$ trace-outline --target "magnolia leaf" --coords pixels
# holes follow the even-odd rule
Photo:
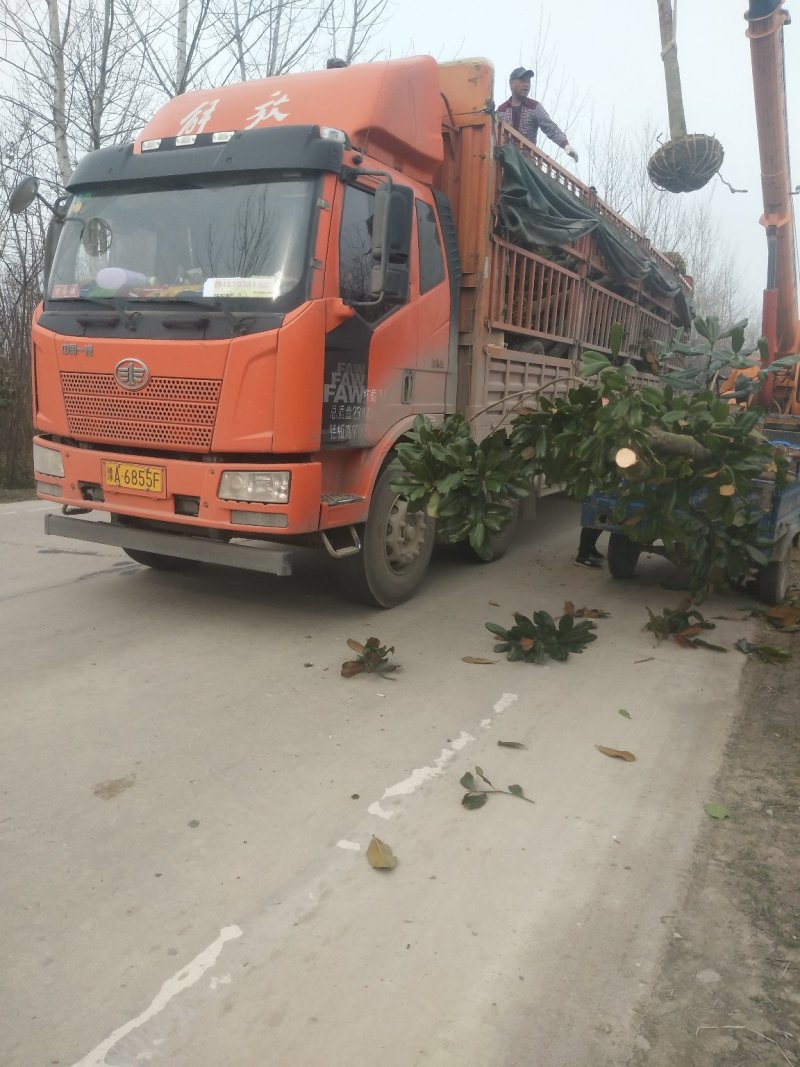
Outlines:
[[[741,639],[735,643],[735,648],[749,656],[753,655],[762,662],[769,664],[779,664],[788,662],[792,658],[790,650],[764,645],[754,645],[745,639]]]
[[[620,759],[627,762],[633,762],[637,759],[634,754],[628,751],[611,748],[605,746],[597,745],[596,748],[603,754],[609,757]]]
[[[627,719],[631,720],[632,718],[629,712],[626,709],[622,708],[618,710],[618,714]]]
[[[363,645],[359,642],[353,639],[348,639],[347,644],[352,650],[360,654],[363,654],[365,650]]]
[[[486,804],[489,798],[488,792],[467,792],[462,799],[462,805],[469,810],[476,810]]]
[[[342,677],[349,678],[353,677],[365,671],[365,665],[359,661],[353,660],[342,662],[341,669],[341,673]]]
[[[482,768],[476,765],[475,769],[475,773],[488,785],[494,789],[493,784],[484,773]]]
[[[466,656],[462,657],[462,661],[469,664],[482,665],[490,665],[499,661],[486,659],[486,658],[470,656]]]
[[[518,742],[508,741],[503,741],[501,740],[497,742],[497,746],[504,747],[515,749],[525,749],[528,747],[522,743]]]
[[[796,626],[800,624],[800,607],[784,605],[780,605],[763,611],[763,615],[765,616],[772,626],[778,629],[785,629]]]
[[[378,838],[373,836],[368,847],[366,855],[369,862],[374,869],[394,869],[397,864],[397,860],[390,846]]]
[[[730,811],[726,806],[719,804],[705,804],[704,809],[708,815],[717,820],[722,820],[730,817]]]

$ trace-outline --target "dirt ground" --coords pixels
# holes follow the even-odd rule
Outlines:
[[[677,913],[661,918],[672,934],[656,988],[642,1015],[636,1049],[628,1061],[631,1067],[736,1067],[750,1065],[800,1064],[800,634],[782,634],[764,622],[759,642],[792,650],[793,659],[783,667],[752,661],[746,666],[741,716],[732,737],[714,796],[708,800],[729,807],[730,817],[720,822],[709,817],[700,844],[697,861],[688,879],[684,903]],[[788,599],[800,604],[800,563],[795,559],[792,590]]]

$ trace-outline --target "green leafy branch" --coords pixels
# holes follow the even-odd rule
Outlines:
[[[566,661],[570,654],[581,654],[586,646],[598,637],[590,631],[597,629],[592,621],[577,622],[572,614],[564,614],[557,623],[546,611],[533,612],[532,619],[514,612],[515,625],[510,628],[505,628],[496,623],[486,622],[485,627],[500,640],[494,647],[495,652],[506,652],[508,661],[520,661],[542,665],[547,657],[557,661]]]
[[[649,620],[642,629],[652,632],[659,641],[671,638],[681,647],[690,648],[703,647],[707,649],[722,652],[728,651],[724,647],[712,644],[700,638],[701,633],[715,628],[715,623],[706,620],[699,611],[691,606],[691,598],[685,598],[675,609],[665,608],[659,616],[647,608]]]
[[[395,651],[394,646],[384,646],[378,638],[369,637],[363,645],[354,639],[347,639],[347,645],[358,654],[356,658],[343,662],[341,668],[341,675],[346,678],[350,678],[362,673],[375,673],[385,676],[400,669],[400,664],[389,664],[389,658]]]
[[[598,492],[614,499],[612,521],[634,541],[643,544],[661,541],[671,559],[688,567],[691,593],[698,602],[724,581],[744,581],[767,562],[758,538],[761,513],[751,494],[753,480],[766,475],[780,485],[787,465],[758,430],[760,412],[730,405],[711,391],[679,392],[671,385],[634,387],[635,368],[619,361],[620,330],[616,331],[610,357],[600,352],[585,352],[578,382],[565,396],[540,398],[538,410],[515,415],[508,432],[499,429],[479,443],[474,442],[463,416],[451,416],[435,427],[421,416],[397,453],[403,472],[393,484],[418,507],[437,517],[440,532],[450,541],[469,540],[475,550],[487,557],[491,538],[513,517],[516,499],[526,496],[538,474],[580,500]],[[727,337],[742,352],[744,321],[722,331],[713,320],[699,320],[708,335],[702,342],[709,349]]]
[[[478,555],[488,559],[491,554],[491,537],[501,531],[514,515],[517,501],[530,493],[531,483],[518,459],[510,453],[508,434],[500,429],[477,443],[471,435],[469,425],[462,415],[453,415],[436,427],[422,416],[417,417],[406,441],[398,446],[397,457],[404,471],[393,481],[393,489],[408,498],[410,511],[425,508],[427,514],[437,519],[437,532],[450,542],[468,541]]]
[[[496,789],[480,767],[475,766],[475,775],[489,787],[485,788],[477,782],[475,776],[470,772],[465,773],[460,780],[460,783],[467,791],[462,798],[462,805],[469,810],[476,810],[484,806],[488,801],[490,794],[501,794],[513,796],[532,804],[536,802],[524,795],[523,789],[519,784],[509,785],[506,790]]]

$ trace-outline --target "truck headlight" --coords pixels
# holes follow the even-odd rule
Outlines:
[[[225,471],[221,476],[218,493],[219,499],[226,500],[271,503],[288,503],[289,499],[291,475],[290,471]]]
[[[33,463],[35,472],[56,477],[63,477],[65,473],[62,454],[58,451],[34,443],[33,448]]]

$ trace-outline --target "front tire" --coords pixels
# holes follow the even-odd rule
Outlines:
[[[195,567],[198,563],[193,560],[147,552],[123,547],[123,552],[136,563],[161,571],[180,571]]]
[[[616,532],[610,532],[607,557],[609,571],[615,579],[628,579],[633,577],[642,548],[640,544],[631,540],[626,535]]]
[[[435,540],[435,521],[423,511],[409,512],[407,498],[391,489],[391,484],[401,471],[397,464],[389,464],[382,472],[375,485],[367,521],[358,530],[363,546],[357,555],[345,557],[337,562],[338,579],[342,590],[349,599],[375,607],[390,608],[408,599],[415,591],[428,567]]]

